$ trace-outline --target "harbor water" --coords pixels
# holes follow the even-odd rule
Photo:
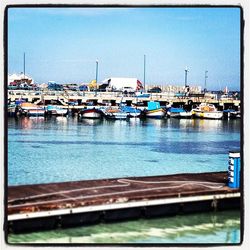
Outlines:
[[[179,173],[193,173],[223,171],[228,171],[228,150],[240,150],[240,120],[164,119],[160,120],[150,119],[145,120],[133,119],[127,121],[81,120],[77,118],[65,117],[35,118],[21,117],[23,118],[8,118],[8,185],[32,184],[71,181],[94,179],[140,176],[165,175]],[[65,230],[59,229],[52,231],[9,236],[10,242],[51,242],[58,243],[62,242],[99,243],[238,243],[240,239],[240,219],[239,210],[195,215],[185,215],[170,218],[142,220],[104,225],[98,225]],[[188,223],[183,229],[182,222]],[[204,230],[199,230],[204,226]]]
[[[240,120],[230,120],[168,119],[161,120],[153,119],[148,119],[144,121],[137,119],[130,119],[130,121],[119,121],[93,120],[87,119],[80,121],[76,118],[57,117],[47,118],[25,118],[8,118],[8,184],[13,185],[45,183],[95,179],[137,176],[163,175],[180,173],[226,171],[228,166],[228,150],[238,150],[240,146]]]

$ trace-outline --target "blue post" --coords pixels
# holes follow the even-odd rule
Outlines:
[[[229,154],[229,158],[228,175],[228,186],[231,188],[239,188],[240,186],[240,152],[230,151]]]

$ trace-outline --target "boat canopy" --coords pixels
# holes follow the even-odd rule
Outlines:
[[[148,110],[152,110],[161,108],[160,105],[160,103],[159,102],[151,101],[149,102],[148,103]]]
[[[175,113],[183,112],[186,111],[182,108],[179,108],[171,107],[169,110],[170,112]]]

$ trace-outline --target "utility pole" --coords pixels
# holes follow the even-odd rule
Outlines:
[[[204,90],[204,94],[207,90],[207,88],[206,87],[208,75],[207,76],[208,71],[206,69],[205,74],[205,79]]]
[[[96,77],[95,81],[96,79],[96,85],[98,81],[98,60],[96,60]]]
[[[23,67],[24,77],[25,79],[25,54],[24,52],[23,59]]]

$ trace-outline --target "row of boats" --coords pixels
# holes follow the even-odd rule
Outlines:
[[[78,115],[80,118],[99,119],[104,117],[108,119],[121,120],[132,118],[156,118],[160,119],[165,117],[182,118],[190,118],[195,117],[207,119],[222,119],[223,117],[230,118],[240,118],[240,112],[230,109],[222,111],[218,111],[216,107],[212,104],[206,103],[202,103],[198,106],[188,111],[181,107],[171,107],[165,108],[161,107],[159,102],[155,101],[149,101],[147,108],[141,109],[134,107],[129,106],[122,104],[118,107],[104,106],[100,107],[88,106],[78,111]],[[64,116],[68,114],[68,109],[59,107],[54,105],[50,105],[43,107],[30,103],[24,103],[26,102],[13,106],[9,105],[9,109],[13,111],[17,115],[34,116],[57,115]]]

